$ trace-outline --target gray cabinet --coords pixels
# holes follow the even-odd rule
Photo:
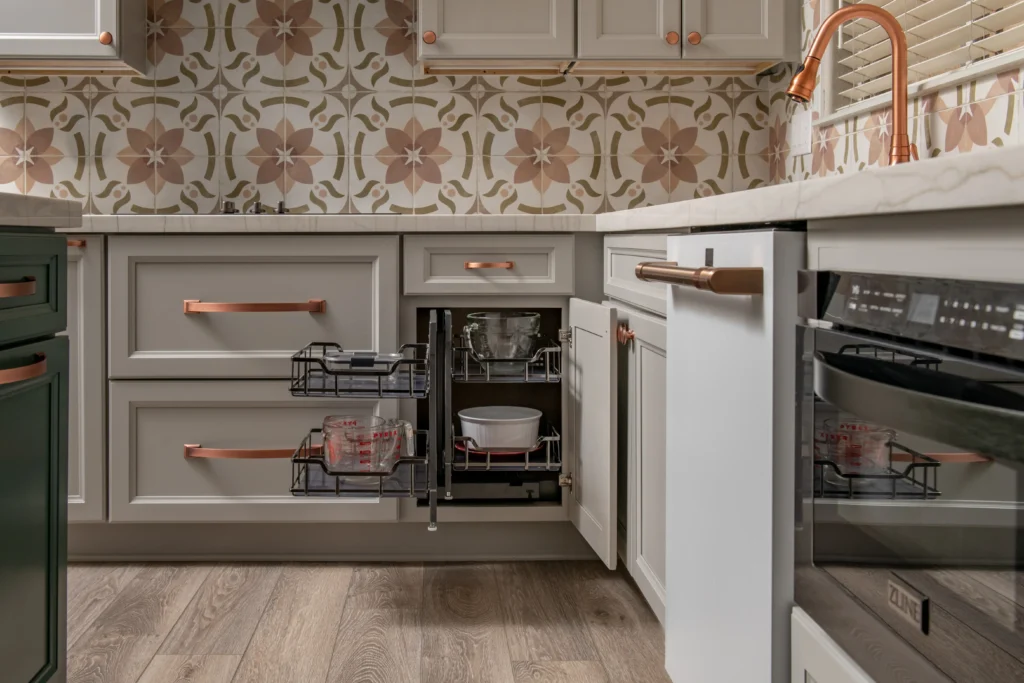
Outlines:
[[[105,518],[106,402],[104,274],[103,237],[98,235],[76,236],[68,240],[67,291],[68,312],[67,331],[70,346],[69,369],[69,442],[68,521],[101,521]]]
[[[586,59],[679,59],[682,53],[680,34],[681,28],[681,0],[577,0],[578,58]]]
[[[146,70],[146,3],[140,0],[34,0],[18,4],[17,11],[5,12],[3,24],[0,28],[0,67],[5,69],[52,70],[56,67],[79,69],[114,70],[127,68],[141,72]]]
[[[787,52],[793,33],[793,21],[799,27],[798,9],[791,0],[682,0],[683,20],[683,59],[706,60],[751,59],[782,59],[787,57]],[[695,44],[689,37],[696,32],[700,40]]]
[[[575,34],[574,30],[575,0],[443,0],[420,0],[418,21],[420,58],[427,59],[463,58],[504,59],[573,58],[575,54]]]

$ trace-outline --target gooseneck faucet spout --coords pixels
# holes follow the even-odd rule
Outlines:
[[[824,20],[811,45],[807,57],[792,79],[786,93],[796,102],[807,103],[812,96],[821,59],[836,30],[845,22],[861,18],[871,19],[878,23],[888,35],[892,48],[892,84],[893,128],[890,152],[890,162],[894,164],[907,162],[917,158],[917,149],[909,142],[907,119],[908,58],[906,36],[898,21],[890,12],[872,4],[858,4],[846,6],[834,12]]]

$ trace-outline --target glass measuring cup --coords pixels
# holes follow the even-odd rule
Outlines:
[[[336,472],[389,472],[400,457],[411,457],[413,446],[413,429],[410,423],[400,420],[390,420],[374,415],[358,415],[354,416],[328,416],[323,424],[324,460],[329,471]]]
[[[883,474],[888,471],[890,464],[891,445],[895,435],[894,431],[877,425],[857,420],[826,419],[824,423],[824,434],[828,459],[835,463],[844,475],[860,475]],[[830,468],[826,468],[826,478],[835,483],[841,483],[845,481]]]

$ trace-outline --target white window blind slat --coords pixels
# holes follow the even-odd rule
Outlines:
[[[1024,0],[854,0],[842,4],[871,4],[885,8],[897,17],[907,34],[909,82],[916,83],[957,69],[997,54],[1024,48]],[[867,19],[846,23],[841,29],[834,73],[837,83],[837,106],[843,106],[890,91],[891,47],[884,29]]]

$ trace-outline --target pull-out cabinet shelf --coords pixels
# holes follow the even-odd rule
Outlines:
[[[369,354],[361,357],[357,354],[347,367],[331,359],[344,352],[340,344],[329,342],[313,342],[292,356],[292,372],[290,390],[294,396],[307,396],[345,398],[363,398],[368,397],[421,399],[429,396],[430,380],[428,364],[429,344],[405,344],[395,355],[382,358]]]
[[[417,430],[413,457],[399,458],[388,470],[343,472],[329,469],[324,455],[325,447],[322,430],[318,428],[310,431],[292,457],[292,477],[291,494],[298,496],[333,496],[385,498],[392,497],[422,497],[429,494],[430,439],[427,430]]]

